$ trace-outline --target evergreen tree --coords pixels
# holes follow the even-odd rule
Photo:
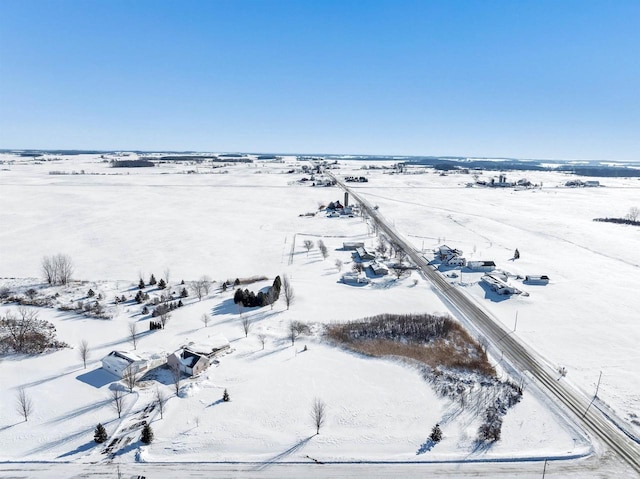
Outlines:
[[[516,249],[514,253],[514,259],[518,259],[520,258],[520,254],[518,249]]]
[[[138,303],[142,303],[144,299],[144,294],[141,292],[143,291],[138,291],[135,297],[136,302]]]
[[[141,441],[146,444],[150,444],[153,440],[154,439],[154,435],[152,430],[149,424],[145,424],[145,425],[142,431]]]
[[[157,282],[155,277],[152,273],[149,281],[149,285],[155,285]]]
[[[121,296],[121,302],[126,302],[126,298],[124,294]]]
[[[182,300],[179,300],[177,306],[178,307],[182,307],[183,305]]]
[[[223,395],[222,399],[224,402],[228,402],[230,401],[230,397],[228,392],[226,388],[223,393]]]
[[[99,444],[105,442],[107,439],[107,434],[106,430],[102,424],[100,423],[99,422],[95,429],[94,434],[94,441]]]
[[[143,289],[145,286],[144,280],[141,277],[138,285],[139,290],[140,289]]]
[[[186,288],[183,288],[181,292],[181,298],[185,298],[188,297],[188,293]]]
[[[95,294],[95,292],[91,289],[90,288],[87,294],[87,297],[93,297]]]
[[[166,287],[166,282],[161,277],[161,279],[158,283],[158,289],[165,289]]]
[[[439,424],[436,424],[433,428],[431,433],[430,438],[434,443],[437,443],[441,441],[442,437],[442,432],[439,426]]]

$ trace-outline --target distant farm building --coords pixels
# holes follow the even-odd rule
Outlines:
[[[370,266],[371,270],[374,276],[384,276],[388,274],[389,272],[388,268],[383,264],[382,264],[375,261],[370,264]]]
[[[436,254],[441,261],[443,261],[447,258],[451,256],[460,256],[464,253],[460,250],[452,248],[446,245],[441,245],[436,249]]]
[[[369,252],[363,247],[359,247],[357,248],[356,249],[356,253],[358,257],[361,261],[367,261],[374,260],[376,256],[373,254]]]
[[[550,280],[548,276],[546,275],[527,275],[526,277],[525,275],[524,283],[529,284],[540,285],[544,285],[548,284]]]
[[[494,270],[496,266],[494,261],[467,261],[467,268],[472,271],[483,271],[488,272]]]
[[[345,273],[342,277],[342,282],[346,284],[361,285],[368,284],[370,281],[366,276],[355,273]]]
[[[485,274],[481,279],[482,282],[488,285],[491,289],[497,293],[502,295],[513,294],[519,294],[522,292],[514,287],[510,285],[495,275]]]

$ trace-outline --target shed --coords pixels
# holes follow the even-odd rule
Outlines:
[[[354,251],[358,248],[364,248],[364,242],[343,242],[343,250],[349,250]]]

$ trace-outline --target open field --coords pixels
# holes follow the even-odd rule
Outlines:
[[[169,400],[163,419],[152,414],[155,442],[143,447],[134,428],[131,443],[117,452],[116,461],[251,461],[267,465],[279,461],[412,461],[581,456],[591,448],[530,386],[521,402],[506,414],[502,440],[485,450],[474,443],[479,419],[454,402],[438,397],[415,369],[395,360],[369,358],[328,345],[320,338],[322,324],[352,320],[381,313],[447,313],[447,308],[418,274],[397,280],[387,276],[362,287],[342,285],[335,260],[343,260],[343,272],[351,268],[351,253],[342,250],[342,241],[362,241],[371,248],[377,241],[361,218],[299,217],[343,196],[338,189],[292,184],[304,175],[287,173],[300,162],[240,164],[217,169],[177,163],[139,169],[113,169],[94,155],[33,164],[33,159],[0,166],[0,252],[0,284],[20,293],[29,287],[43,287],[39,261],[44,254],[67,253],[74,259],[76,283],[57,288],[60,303],[75,304],[91,288],[109,300],[124,293],[128,302],[111,308],[112,320],[89,319],[75,313],[41,309],[40,316],[56,325],[59,338],[74,346],[87,338],[93,351],[86,371],[75,349],[67,349],[34,358],[6,357],[0,364],[4,387],[0,400],[0,460],[69,460],[82,462],[106,459],[92,442],[94,425],[102,421],[110,434],[121,434],[152,400],[157,382],[170,395],[172,385],[161,376],[149,378],[127,398],[127,413],[120,421],[107,400],[114,378],[99,369],[99,359],[115,349],[128,350],[127,325],[136,320],[142,333],[136,350],[158,354],[172,351],[184,343],[223,333],[230,341],[232,351],[194,381],[184,381],[181,396]],[[592,218],[626,213],[638,196],[637,181],[609,179],[605,189],[557,189],[567,175],[545,174],[543,189],[518,191],[464,188],[468,175],[387,175],[381,170],[360,170],[361,162],[345,162],[340,174],[367,174],[370,183],[356,187],[408,238],[427,251],[444,242],[476,259],[494,259],[500,268],[515,274],[548,274],[552,281],[546,286],[517,285],[531,295],[499,300],[480,286],[478,272],[452,278],[506,324],[517,322],[516,333],[551,362],[568,369],[567,380],[591,395],[600,370],[604,373],[598,396],[633,428],[640,405],[640,377],[636,369],[640,331],[634,317],[640,262],[640,232],[632,227],[592,222]],[[147,332],[149,319],[129,298],[135,293],[139,275],[161,277],[169,267],[171,289],[180,292],[182,279],[188,282],[206,274],[218,283],[203,302],[190,295],[163,331]],[[220,292],[221,281],[265,274],[271,280],[246,287],[257,292],[279,274],[290,274],[297,297],[288,311],[281,299],[274,307],[244,310],[254,327],[245,339],[232,291]],[[24,386],[35,402],[34,415],[24,424],[14,412],[15,392]],[[328,406],[328,420],[318,437],[308,415],[313,398],[321,396]],[[291,319],[309,323],[312,332],[291,345],[286,334]],[[422,447],[435,423],[443,424],[444,440],[428,452]],[[302,240],[322,238],[331,254],[325,261],[316,248],[306,252]],[[225,388],[232,394],[230,403],[219,402]],[[200,320],[202,313],[213,315],[207,329]],[[521,259],[510,261],[514,248],[520,249]],[[52,170],[85,174],[50,175]],[[256,334],[267,336],[264,351]],[[500,369],[499,356],[491,360]]]

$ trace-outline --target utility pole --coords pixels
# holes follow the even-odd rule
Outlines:
[[[545,478],[546,469],[547,465],[547,459],[545,459],[543,471],[542,478],[543,479]]]
[[[594,398],[597,398],[599,390],[600,382],[601,384],[602,371],[600,371],[599,379],[598,380],[595,393]]]

